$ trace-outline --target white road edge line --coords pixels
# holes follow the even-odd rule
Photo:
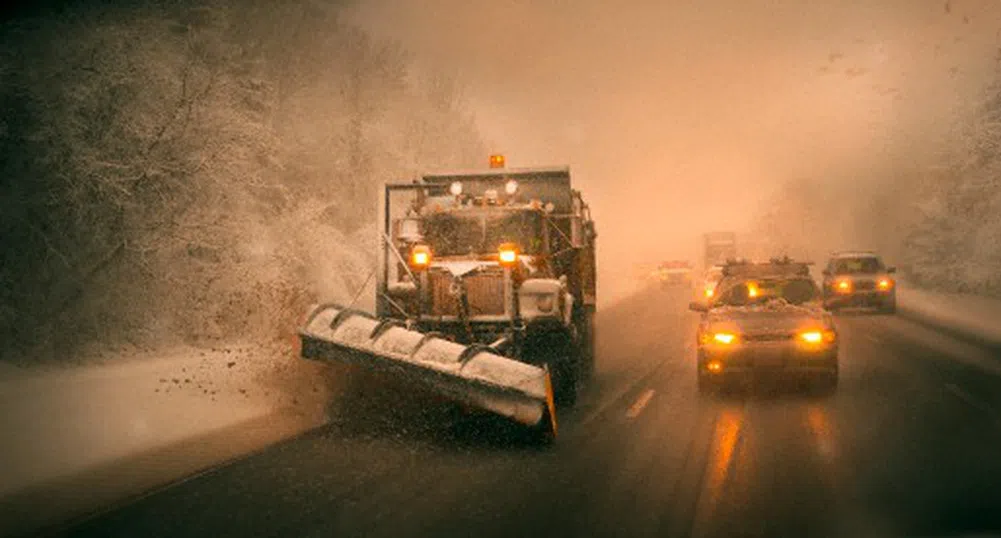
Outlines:
[[[639,416],[639,415],[649,403],[655,392],[653,389],[648,389],[644,392],[643,392],[633,405],[628,409],[626,414],[627,418],[633,419]]]
[[[964,391],[956,385],[948,382],[944,387],[952,394],[972,407],[990,416],[998,426],[1001,426],[1001,418],[995,410],[990,406],[978,400]]]

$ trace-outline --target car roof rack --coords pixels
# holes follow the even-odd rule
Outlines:
[[[771,257],[768,262],[752,262],[745,259],[729,259],[723,267],[723,276],[730,276],[766,277],[771,276],[809,276],[810,272],[809,266],[813,265],[813,261],[798,261],[791,258],[787,255]]]

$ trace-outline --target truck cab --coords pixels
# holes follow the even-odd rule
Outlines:
[[[558,399],[574,401],[579,384],[593,369],[593,319],[596,301],[595,270],[595,227],[581,194],[571,188],[569,168],[530,168],[424,174],[415,182],[386,185],[385,222],[382,253],[383,269],[377,288],[377,315],[415,326],[419,331],[439,333],[465,345],[478,344],[530,364],[545,365],[551,370]]]

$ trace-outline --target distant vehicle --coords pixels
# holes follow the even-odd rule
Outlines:
[[[720,231],[718,232],[708,232],[703,235],[703,268],[707,269],[713,266],[723,264],[728,260],[737,257],[736,233],[728,231]]]
[[[896,267],[887,267],[879,255],[870,251],[834,252],[823,272],[823,291],[825,307],[830,310],[836,310],[842,307],[874,307],[885,313],[896,313],[896,282],[892,275],[896,272]]]
[[[713,265],[707,269],[703,280],[702,293],[704,299],[711,299],[715,293],[715,288],[723,276],[723,265]]]
[[[693,282],[693,267],[689,262],[681,260],[674,260],[662,263],[655,272],[655,277],[664,287],[691,286]]]
[[[788,376],[809,379],[826,392],[835,391],[838,380],[838,337],[831,314],[823,309],[820,289],[810,275],[808,263],[795,262],[786,258],[763,263],[735,262],[723,265],[723,276],[716,288],[716,294],[707,302],[691,302],[690,308],[703,314],[697,330],[698,358],[698,385],[700,392],[708,392],[731,380],[741,380],[766,375]]]

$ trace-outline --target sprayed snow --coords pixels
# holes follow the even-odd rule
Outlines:
[[[166,351],[114,358],[103,364],[88,364],[71,368],[40,370],[3,368],[0,372],[0,431],[5,432],[5,442],[0,444],[0,497],[97,466],[291,408],[322,423],[329,393],[314,365],[303,361],[292,362],[290,355],[248,344],[210,349],[184,347]]]
[[[458,361],[460,356],[466,347],[460,344],[443,339],[433,338],[424,343],[414,356],[414,360],[417,362],[429,363],[452,370],[457,370],[460,365]]]
[[[360,349],[367,349],[371,342],[370,338],[374,330],[380,323],[376,320],[361,316],[350,316],[341,322],[336,328],[333,335],[334,340],[341,342]]]
[[[399,357],[407,357],[414,351],[423,339],[424,335],[415,331],[410,331],[400,327],[392,327],[377,339],[373,345],[373,350],[398,356]]]
[[[443,268],[449,272],[454,277],[460,277],[487,266],[496,266],[496,263],[489,263],[477,260],[440,260],[433,263],[433,266]]]
[[[823,310],[818,304],[812,303],[808,303],[801,305],[797,305],[790,303],[783,298],[779,297],[755,304],[738,306],[728,305],[717,307],[712,310],[713,314],[729,317],[752,314],[765,313],[773,313],[796,314],[807,316],[817,317],[823,315]]]
[[[546,397],[543,371],[537,367],[488,353],[483,352],[474,356],[464,365],[462,372],[464,376],[479,379],[494,384],[507,387],[516,387],[534,397],[541,399]]]

